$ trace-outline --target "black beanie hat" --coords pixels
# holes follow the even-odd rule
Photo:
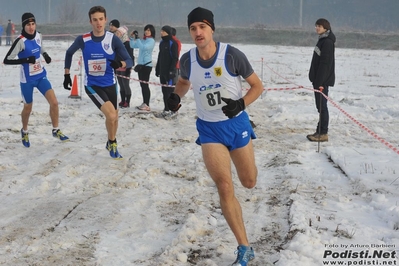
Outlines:
[[[167,25],[164,26],[160,29],[164,31],[169,35],[172,35],[172,27],[171,27]]]
[[[211,27],[213,31],[214,29],[215,31],[214,18],[213,14],[210,10],[199,7],[198,7],[194,9],[193,9],[188,16],[187,23],[188,21],[188,28],[190,28],[190,25],[195,22],[201,22],[205,23]]]
[[[36,22],[35,19],[34,15],[31,13],[24,13],[22,16],[22,28],[24,28],[26,24],[28,24],[30,22]]]
[[[116,27],[117,28],[121,27],[120,26],[120,22],[116,19],[112,20],[109,24],[111,27],[111,25]]]

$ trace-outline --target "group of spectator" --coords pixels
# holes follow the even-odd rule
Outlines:
[[[12,42],[13,37],[15,34],[16,33],[15,28],[15,24],[9,18],[5,33],[6,41],[6,45],[10,46]],[[2,38],[4,33],[4,29],[2,25],[0,25],[0,45],[2,45]]]
[[[134,56],[133,49],[138,49],[138,58],[134,70],[138,73],[138,77],[141,87],[143,100],[141,105],[135,107],[142,111],[151,111],[150,104],[151,92],[148,84],[153,67],[152,60],[152,55],[155,44],[155,39],[156,31],[153,25],[149,24],[144,27],[144,32],[141,39],[137,30],[132,31],[129,36],[127,26],[121,26],[119,20],[114,19],[109,22],[109,31],[113,33],[120,38],[129,54],[132,58],[134,63]],[[170,110],[168,106],[167,101],[174,89],[179,73],[179,56],[181,48],[181,43],[176,36],[176,29],[168,25],[164,25],[160,31],[161,39],[159,45],[159,51],[155,68],[155,75],[159,78],[162,88],[164,107],[160,117],[167,119],[174,117],[177,113]],[[121,100],[119,106],[123,108],[130,108],[131,92],[129,84],[129,78],[131,73],[131,69],[120,69],[116,70],[120,91]]]

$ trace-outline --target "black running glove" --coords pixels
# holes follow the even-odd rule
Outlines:
[[[223,96],[222,99],[227,105],[223,106],[222,109],[223,113],[230,119],[234,117],[238,114],[243,110],[245,109],[245,104],[243,98],[241,98],[237,100],[233,100],[229,98],[224,98]]]
[[[72,86],[72,81],[70,77],[70,74],[64,74],[64,80],[63,85],[64,89],[69,90],[71,90],[71,87],[68,86]]]
[[[122,63],[121,61],[113,60],[108,59],[108,62],[109,60],[111,66],[113,69],[117,69],[121,67],[122,67]]]
[[[25,63],[29,63],[33,64],[37,61],[36,60],[35,56],[30,56],[26,58],[23,59],[26,60]]]
[[[138,33],[135,29],[135,31],[133,31],[134,39],[138,39],[139,37],[138,38]]]
[[[181,99],[179,95],[175,93],[172,93],[168,99],[167,102],[169,109],[173,111],[174,112],[178,111],[180,109],[181,105],[180,103]]]
[[[45,61],[47,64],[51,63],[51,57],[45,52],[44,54],[43,52],[43,56],[45,60]]]

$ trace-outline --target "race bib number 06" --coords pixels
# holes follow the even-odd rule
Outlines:
[[[88,60],[88,65],[89,75],[96,76],[104,76],[106,68],[106,59],[104,58],[105,59],[92,60]]]
[[[221,109],[226,103],[222,101],[222,97],[226,98],[230,98],[230,96],[228,90],[224,87],[218,87],[220,88],[209,89],[211,90],[200,91],[199,94],[201,101],[201,103],[205,110],[210,111]]]

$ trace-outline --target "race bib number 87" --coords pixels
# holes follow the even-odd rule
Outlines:
[[[227,98],[231,98],[227,89],[223,87],[218,87],[220,88],[215,88],[199,92],[200,100],[201,98],[201,103],[205,110],[210,111],[221,109],[226,103],[222,101],[221,97]]]

